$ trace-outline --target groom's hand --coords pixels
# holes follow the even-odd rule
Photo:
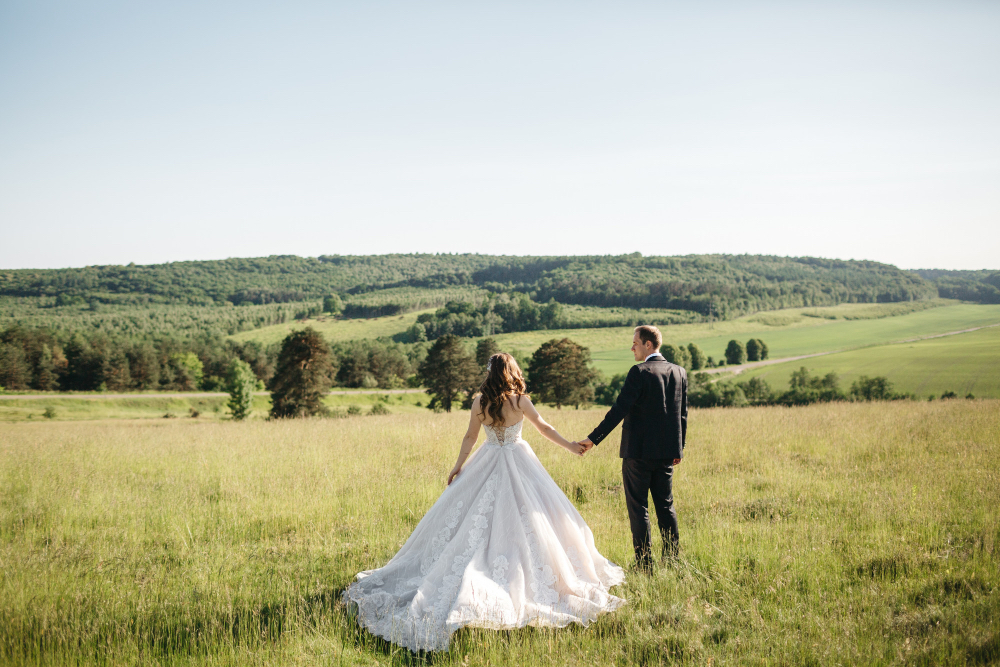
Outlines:
[[[579,441],[579,444],[583,446],[584,450],[582,451],[585,453],[589,451],[590,449],[594,447],[594,443],[588,438],[586,438]]]
[[[680,464],[681,460],[680,458],[677,458],[673,460],[673,465],[675,466]]]

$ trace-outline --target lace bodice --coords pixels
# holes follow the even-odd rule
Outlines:
[[[512,444],[520,440],[522,431],[523,419],[505,428],[501,427],[486,426],[487,439],[486,444],[497,446],[503,446]]]

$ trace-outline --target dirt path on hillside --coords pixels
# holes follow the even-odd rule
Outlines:
[[[0,394],[0,400],[7,399],[34,399],[75,398],[89,400],[97,400],[131,398],[193,398],[228,397],[228,393],[220,392],[167,392],[147,393],[143,392],[127,393],[80,394],[53,392],[40,394]],[[424,393],[423,389],[377,389],[373,390],[356,390],[334,391],[329,392],[330,396],[345,395],[372,394],[395,394]],[[269,395],[269,392],[254,392],[255,395]]]
[[[869,347],[877,347],[900,344],[956,335],[999,326],[999,323],[943,333],[924,336],[868,346],[855,347],[796,356],[753,362],[737,366],[727,366],[702,370],[697,372],[704,372],[710,374],[715,374],[731,372],[736,375],[748,370],[760,367],[822,356]]]

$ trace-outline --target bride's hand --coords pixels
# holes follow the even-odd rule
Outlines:
[[[569,446],[566,447],[569,451],[580,456],[582,456],[587,450],[587,448],[579,442],[570,442]]]
[[[461,471],[460,467],[456,467],[451,470],[448,476],[447,481],[447,485],[451,486],[450,485]]]

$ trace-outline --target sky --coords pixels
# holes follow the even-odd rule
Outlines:
[[[745,253],[878,260],[905,268],[1000,269],[1000,2],[961,0],[726,2],[623,1],[385,2],[63,2],[0,0],[0,269],[160,262],[285,254],[479,253],[516,255]]]

